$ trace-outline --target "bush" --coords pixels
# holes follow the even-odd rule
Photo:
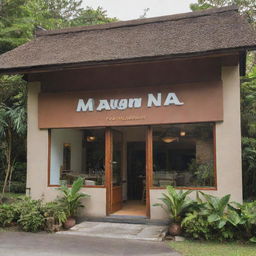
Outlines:
[[[37,232],[44,229],[45,219],[43,215],[43,213],[41,209],[41,201],[37,200],[31,200],[30,198],[26,198],[21,206],[20,211],[20,215],[18,221],[22,229],[22,230],[26,231]]]
[[[208,220],[208,216],[204,215],[202,215],[197,212],[193,212],[195,213],[189,213],[187,216],[183,221],[182,226],[185,231],[185,235],[189,237],[194,239],[215,240],[223,241],[226,240],[230,240],[234,239],[236,234],[235,231],[234,227],[228,223],[224,226],[222,228],[218,228],[218,226],[214,223],[210,223]]]
[[[67,219],[67,216],[65,210],[60,204],[59,202],[55,201],[54,202],[50,202],[45,204],[42,208],[43,213],[45,218],[53,218],[54,222],[54,224],[60,224],[64,223]]]
[[[0,227],[4,227],[14,223],[18,224],[22,230],[30,232],[37,232],[42,230],[53,231],[59,230],[62,225],[67,219],[67,217],[75,215],[78,208],[83,207],[81,200],[82,198],[87,197],[87,195],[79,192],[83,184],[83,180],[79,177],[74,183],[70,189],[66,186],[63,186],[59,189],[63,192],[63,197],[55,201],[48,203],[43,204],[40,200],[33,200],[28,197],[19,197],[12,200],[8,200],[9,203],[7,203],[0,205]]]
[[[12,206],[13,205],[5,204],[1,204],[0,207],[0,227],[4,227],[9,225],[13,223],[15,220],[15,212]]]
[[[182,226],[185,232],[185,235],[195,239],[220,240],[220,241],[237,239],[256,242],[256,201],[251,203],[246,203],[242,205],[237,203],[230,203],[230,195],[227,195],[221,198],[205,194],[206,193],[198,192],[203,196],[204,200],[201,199],[198,193],[197,199],[198,209],[192,213],[188,213],[182,222]]]
[[[256,201],[252,202],[248,202],[241,205],[236,203],[237,211],[238,212],[240,217],[239,228],[244,238],[253,242],[256,242]]]

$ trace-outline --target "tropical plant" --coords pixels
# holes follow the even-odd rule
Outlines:
[[[218,228],[220,229],[226,225],[228,223],[233,224],[231,225],[236,226],[240,223],[240,218],[236,211],[230,205],[230,195],[226,195],[221,198],[206,194],[202,192],[198,192],[204,197],[205,201],[205,203],[198,197],[200,196],[197,197],[200,203],[204,206],[202,209],[201,214],[207,216],[207,219],[209,223],[215,223]]]
[[[162,193],[163,197],[159,199],[163,202],[154,204],[154,206],[159,206],[163,208],[167,213],[172,221],[175,223],[181,223],[182,220],[188,212],[192,211],[193,207],[195,207],[195,201],[191,200],[188,196],[192,191],[187,191],[185,192],[181,190],[177,190],[173,187],[171,186],[167,186],[166,189],[167,189],[167,193]]]
[[[72,185],[72,187],[70,188],[66,185],[62,185],[58,190],[62,192],[62,196],[63,197],[59,198],[59,201],[64,210],[65,210],[67,217],[72,217],[76,216],[77,212],[78,209],[85,206],[81,203],[81,199],[83,198],[90,197],[87,194],[79,192],[83,186],[84,182],[84,179],[80,177],[77,179],[76,179]]]
[[[241,218],[237,210],[230,203],[230,195],[227,195],[220,198],[200,192],[197,195],[197,199],[198,207],[192,213],[188,213],[186,217],[182,220],[182,226],[186,234],[196,239],[217,240],[221,241],[231,239],[238,238],[240,234],[238,231],[238,226],[241,222]],[[199,195],[200,193],[203,197],[203,200]]]
[[[240,217],[239,227],[245,238],[250,240],[252,242],[256,242],[256,201],[252,202],[248,202],[243,204],[236,203],[233,203],[235,206],[238,213]]]

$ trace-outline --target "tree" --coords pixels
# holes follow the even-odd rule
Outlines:
[[[102,24],[117,21],[117,19],[115,18],[111,18],[107,17],[107,12],[100,7],[99,7],[95,10],[89,7],[85,8],[87,9],[82,10],[79,16],[71,20],[70,24],[72,25],[70,26],[80,26],[91,25]]]
[[[189,4],[192,11],[207,9],[215,7],[220,7],[232,5],[235,5],[239,7],[239,11],[243,14],[247,16],[249,22],[255,24],[256,20],[256,4],[255,0],[198,0],[198,3]]]
[[[25,108],[26,96],[25,81],[22,80],[20,76],[2,76],[0,79],[1,100],[0,107],[0,138],[1,144],[0,144],[2,155],[3,166],[5,177],[0,202],[2,199],[8,183],[11,181],[13,169],[15,164],[16,158],[15,144],[15,140],[18,137],[24,136],[26,131],[26,112]]]

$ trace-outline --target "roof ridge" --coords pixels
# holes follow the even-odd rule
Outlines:
[[[212,15],[219,13],[234,11],[238,11],[238,7],[234,5],[218,8],[212,8],[204,10],[197,11],[178,14],[169,15],[156,17],[140,19],[136,19],[125,21],[120,21],[109,23],[94,25],[75,27],[46,31],[37,31],[36,34],[37,37],[46,36],[50,36],[62,34],[76,33],[88,31],[114,29],[122,27],[127,27],[143,25],[147,24],[164,22],[171,21],[175,21],[185,19],[194,18]]]

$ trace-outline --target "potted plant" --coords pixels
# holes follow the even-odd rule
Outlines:
[[[170,218],[171,222],[169,228],[169,233],[174,236],[180,235],[181,233],[181,222],[184,217],[185,217],[186,213],[191,211],[191,209],[195,206],[196,202],[187,197],[192,191],[188,191],[184,192],[181,190],[175,190],[175,188],[171,186],[167,186],[166,189],[167,189],[167,193],[162,193],[163,197],[159,199],[163,202],[161,203],[154,204],[154,206],[159,206],[163,208],[167,213]]]
[[[75,217],[79,208],[80,208],[85,206],[81,203],[81,199],[90,196],[88,195],[80,192],[81,188],[82,188],[84,183],[84,179],[80,177],[79,178],[75,180],[70,188],[66,185],[62,185],[58,190],[62,192],[62,196],[59,200],[59,201],[66,213],[67,219],[64,223],[64,228],[68,229],[72,227],[76,224],[76,220]]]

